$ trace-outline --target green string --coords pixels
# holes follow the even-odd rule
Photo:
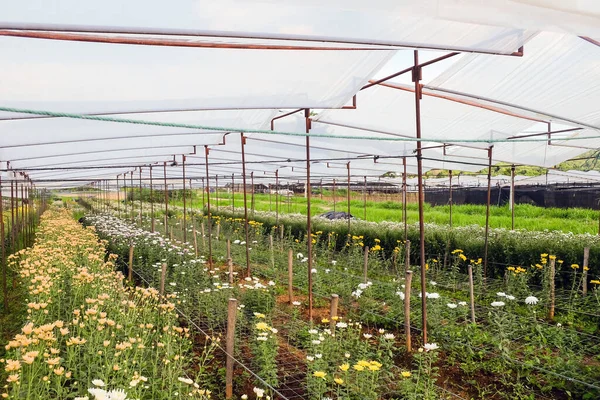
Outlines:
[[[549,140],[548,138],[499,139],[456,139],[444,138],[446,139],[392,137],[386,136],[382,137],[317,134],[266,130],[262,129],[232,128],[201,125],[154,121],[140,120],[70,113],[25,109],[9,107],[0,107],[0,111],[54,117],[120,123],[142,125],[182,128],[224,132],[233,132],[254,133],[289,136],[354,140],[390,141],[395,142],[428,142],[445,144],[450,143],[506,143],[529,142],[545,142]],[[585,137],[577,137],[554,139],[562,141],[600,139],[600,136],[589,136]]]

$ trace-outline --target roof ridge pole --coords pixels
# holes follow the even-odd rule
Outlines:
[[[311,214],[311,205],[310,168],[310,140],[309,131],[311,126],[310,113],[310,109],[306,108],[304,112],[305,116],[306,132],[306,182],[307,188],[306,192],[307,200],[307,252],[308,262],[307,266],[308,276],[308,302],[309,306],[308,315],[310,323],[312,323],[313,315],[313,303],[312,280],[312,237]]]
[[[350,175],[351,171],[350,166],[350,162],[347,162],[347,203],[348,201],[347,210],[347,216],[348,234],[352,233],[351,232],[350,225],[350,207],[351,209],[350,200],[351,202],[350,193],[350,179],[351,179]]]
[[[417,140],[416,149],[418,184],[419,229],[420,237],[420,265],[421,287],[422,330],[423,344],[427,344],[427,318],[426,295],[425,245],[424,234],[424,201],[423,178],[421,140],[421,113],[420,106],[422,86],[420,83],[422,76],[422,71],[418,61],[418,50],[414,50],[414,66],[412,74],[412,80],[415,85],[415,110],[416,136]]]
[[[245,154],[245,150],[246,138],[243,132],[241,132],[241,149],[242,171],[243,196],[244,212],[244,219],[245,241],[246,268],[246,276],[249,277],[251,276],[250,260],[249,247],[250,246],[249,239],[249,224],[248,217],[247,198],[246,177]]]
[[[185,166],[186,156],[182,154],[182,171],[183,189],[182,193],[183,201],[183,240],[184,244],[187,243],[187,220],[186,222],[187,214],[186,193],[185,194],[186,189],[186,185]]]
[[[486,215],[485,232],[484,245],[484,263],[483,280],[485,285],[487,274],[488,257],[489,227],[490,204],[491,200],[491,176],[492,158],[492,154],[493,144],[488,149],[488,165],[487,188],[487,192]]]
[[[207,201],[207,217],[208,239],[208,252],[209,250],[208,259],[208,264],[209,268],[212,268],[212,220],[210,200],[210,191],[209,168],[209,158],[208,160],[209,153],[209,149],[207,145],[205,145],[205,161],[206,179]]]

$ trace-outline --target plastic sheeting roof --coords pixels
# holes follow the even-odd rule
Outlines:
[[[51,4],[39,0],[0,6],[0,49],[5,59],[0,65],[0,106],[114,116],[122,118],[231,128],[227,131],[194,128],[125,124],[0,112],[0,159],[15,169],[39,168],[27,172],[35,180],[53,179],[54,185],[80,184],[129,171],[135,166],[166,162],[206,145],[211,146],[211,174],[240,174],[238,130],[266,130],[279,109],[311,108],[319,113],[312,117],[311,166],[314,179],[347,176],[346,162],[350,161],[352,177],[383,175],[387,171],[401,172],[404,155],[409,173],[415,173],[414,142],[364,139],[415,138],[413,85],[395,82],[358,91],[383,68],[397,70],[412,66],[407,48],[462,50],[469,52],[511,54],[524,45],[523,57],[464,53],[436,66],[444,69],[433,74],[424,69],[425,88],[422,103],[423,139],[436,141],[424,143],[424,168],[478,171],[485,166],[487,141],[544,132],[548,120],[552,130],[583,128],[553,135],[551,145],[545,141],[530,143],[494,143],[493,161],[550,166],[599,146],[600,114],[596,107],[600,99],[600,45],[577,36],[600,37],[600,5],[592,0],[573,2],[550,0],[448,0],[308,1],[292,4],[264,1],[178,2],[177,6],[156,1],[108,1],[97,3],[64,0]],[[248,172],[271,174],[277,169],[286,170],[286,179],[302,179],[306,172],[304,137],[249,134],[247,150]],[[304,132],[304,119],[296,115],[276,121],[275,131]],[[188,157],[190,176],[204,176],[202,151]],[[77,41],[10,37],[16,35],[56,34],[77,35]],[[85,42],[100,40],[168,42],[175,47]],[[478,142],[435,148],[441,142],[458,140]],[[357,108],[340,110],[357,93]],[[169,176],[180,177],[180,166],[169,167]],[[574,137],[591,137],[587,140],[566,141]],[[332,136],[355,137],[340,141]]]

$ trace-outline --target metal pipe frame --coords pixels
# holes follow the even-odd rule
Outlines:
[[[207,201],[207,213],[208,247],[208,262],[209,268],[212,268],[213,263],[212,252],[212,219],[210,197],[210,189],[209,166],[209,147],[205,145],[205,161],[206,179]]]
[[[313,316],[313,302],[312,279],[312,250],[313,252],[312,243],[312,230],[311,207],[311,200],[312,192],[311,188],[310,163],[310,138],[307,134],[306,139],[306,164],[307,206],[307,252],[308,262],[307,266],[308,274],[308,303],[309,307],[308,314],[309,321],[312,322]],[[310,115],[310,111],[308,108],[304,110],[306,132],[308,135],[311,125]]]
[[[486,218],[485,226],[484,249],[484,254],[483,277],[485,283],[487,276],[488,254],[489,230],[489,217],[490,213],[491,193],[491,179],[492,157],[492,152],[493,146],[488,147],[488,157],[489,161],[488,165],[487,188]]]
[[[183,200],[183,242],[187,244],[187,216],[186,193],[186,187],[185,166],[186,156],[182,154],[182,176],[183,190],[182,194]]]
[[[242,169],[243,191],[244,215],[245,246],[246,264],[246,276],[251,277],[250,257],[249,248],[250,245],[249,240],[249,224],[247,204],[246,172],[245,161],[245,153],[244,149],[246,144],[246,142],[243,131],[240,135],[241,139],[241,149]]]

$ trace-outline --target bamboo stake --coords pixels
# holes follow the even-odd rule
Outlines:
[[[130,283],[133,283],[133,260],[134,250],[134,246],[135,245],[131,244],[129,250],[129,262],[128,279]]]
[[[274,253],[273,236],[271,233],[269,236],[269,241],[270,255],[271,265],[274,270],[275,268]]]
[[[364,257],[363,274],[364,278],[363,279],[365,284],[367,283],[368,273],[368,266],[369,250],[369,246],[365,246],[364,249]]]
[[[231,243],[230,239],[227,239],[226,246],[226,259],[231,259]]]
[[[582,281],[582,289],[583,297],[587,295],[588,286],[587,288],[588,269],[589,255],[589,247],[585,247],[584,250],[583,270]]]
[[[162,263],[161,265],[161,269],[160,288],[160,296],[163,301],[164,301],[165,286],[166,275],[167,265],[166,263]]]
[[[476,324],[475,310],[474,301],[474,287],[473,274],[473,270],[472,265],[469,265],[468,268],[469,282],[470,304],[471,319],[473,324]]]
[[[412,350],[411,336],[410,319],[410,301],[411,291],[412,275],[413,271],[407,270],[405,276],[405,288],[404,311],[404,326],[406,337],[406,344],[407,352],[411,352]]]
[[[195,253],[195,257],[198,258],[198,251],[197,234],[196,228],[197,227],[193,226],[193,240]]]
[[[407,272],[410,268],[410,244],[411,246],[410,240],[406,240],[405,245],[405,272]]]
[[[330,310],[330,328],[333,333],[336,324],[339,299],[339,297],[336,293],[331,295]]]
[[[289,303],[291,304],[293,301],[293,250],[290,248],[288,252],[288,287]]]
[[[227,355],[226,364],[226,398],[229,399],[233,397],[233,378],[234,360],[233,355],[234,351],[235,331],[235,327],[237,311],[237,300],[230,297],[228,305],[227,331],[226,336],[226,351]]]

